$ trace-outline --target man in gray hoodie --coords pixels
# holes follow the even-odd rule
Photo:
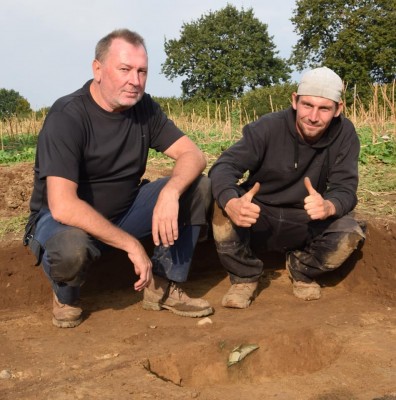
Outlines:
[[[213,233],[220,261],[229,274],[231,287],[222,300],[223,307],[247,308],[255,297],[259,279],[264,267],[263,261],[254,254],[255,248],[284,252],[286,256],[286,267],[293,284],[293,292],[296,297],[306,300],[320,299],[322,289],[315,280],[319,276],[340,266],[365,238],[362,224],[357,222],[351,214],[357,202],[359,140],[353,125],[342,113],[343,103],[341,98],[343,83],[340,77],[329,68],[323,67],[308,71],[301,79],[297,92],[292,94],[292,106],[283,111],[265,115],[244,127],[242,138],[222,154],[210,170],[213,196],[216,201],[213,219]]]

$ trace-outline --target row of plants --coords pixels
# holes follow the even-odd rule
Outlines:
[[[168,115],[174,119],[206,120],[210,124],[230,124],[238,130],[240,126],[250,122],[267,113],[287,108],[291,103],[291,93],[297,90],[297,83],[283,83],[248,91],[238,99],[232,99],[224,101],[193,99],[189,100],[173,97],[153,97]],[[345,91],[343,98],[345,114],[355,123],[363,122],[363,124],[380,122],[379,127],[385,122],[395,121],[395,105],[396,83],[394,80],[391,84],[375,85],[370,85],[367,90],[371,92],[371,98],[362,100],[356,92]],[[0,134],[3,136],[30,132],[36,135],[41,127],[49,108],[43,108],[38,111],[30,113],[30,117],[14,115],[0,120]]]
[[[373,132],[371,128],[367,126],[359,127],[357,129],[361,144],[360,161],[362,164],[377,163],[396,165],[396,137],[393,133],[395,126],[390,124],[387,131],[373,141]],[[185,130],[191,139],[200,146],[201,150],[208,156],[209,160],[216,158],[240,137],[240,131],[236,132],[231,130],[227,130],[227,126],[223,125],[221,130],[217,130],[203,131],[201,125],[199,129],[193,130],[187,129]],[[19,162],[26,162],[33,161],[35,157],[35,150],[38,136],[34,134],[20,134],[16,135],[7,135],[2,138],[2,147],[0,151],[0,164],[7,164]],[[151,151],[149,157],[153,159],[163,158],[163,154]]]

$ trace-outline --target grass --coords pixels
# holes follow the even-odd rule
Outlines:
[[[360,179],[358,191],[358,201],[357,211],[374,216],[387,216],[392,217],[396,215],[396,165],[394,164],[368,163],[370,164],[360,165],[359,170],[359,175]]]
[[[14,234],[23,232],[28,219],[28,215],[22,215],[16,216],[9,218],[1,218],[0,221],[0,239],[4,237],[8,234]]]

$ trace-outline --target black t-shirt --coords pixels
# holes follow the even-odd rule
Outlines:
[[[144,94],[143,99],[130,109],[120,113],[111,113],[104,110],[95,103],[89,92],[90,80],[81,89],[56,101],[49,112],[39,136],[36,155],[34,188],[30,205],[33,214],[43,207],[48,207],[46,189],[46,176],[64,177],[78,184],[78,196],[91,205],[105,217],[113,219],[128,209],[135,199],[141,178],[145,171],[149,147],[162,152],[184,135],[163,112],[158,104],[154,102],[148,94]]]

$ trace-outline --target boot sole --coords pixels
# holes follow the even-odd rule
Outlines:
[[[256,288],[249,298],[248,299],[248,300],[239,301],[234,299],[229,299],[228,296],[230,297],[233,295],[229,296],[227,292],[227,294],[223,296],[222,302],[222,306],[226,308],[242,309],[246,309],[250,307],[252,303],[256,298],[258,293],[258,289]]]
[[[244,303],[238,303],[231,301],[222,301],[222,306],[226,308],[242,309],[246,309],[249,308],[252,302],[252,300],[249,301]]]
[[[68,321],[64,321],[58,320],[54,317],[53,316],[52,321],[53,325],[59,328],[72,328],[76,327],[81,324],[82,320],[82,318],[76,319],[78,320]]]
[[[147,310],[156,311],[161,311],[162,309],[166,309],[177,315],[182,316],[194,318],[202,317],[207,316],[213,314],[213,309],[210,307],[206,309],[197,311],[186,311],[178,310],[173,307],[158,303],[154,302],[150,302],[145,300],[143,300],[142,305],[143,309]]]
[[[321,297],[321,293],[320,288],[317,290],[312,291],[307,294],[303,292],[301,292],[301,289],[295,289],[293,286],[293,293],[295,297],[302,300],[307,301],[319,300]]]

